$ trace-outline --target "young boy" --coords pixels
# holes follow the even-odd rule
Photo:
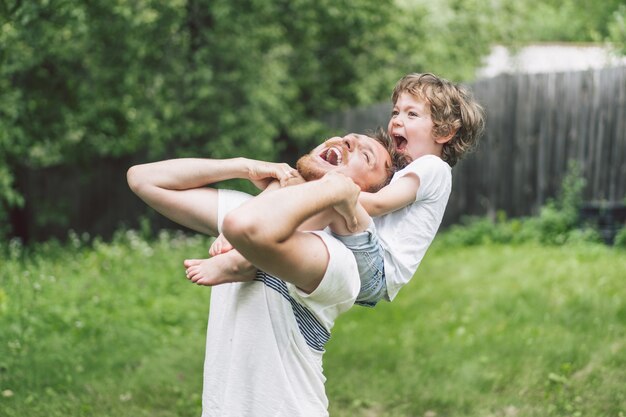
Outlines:
[[[391,301],[402,287],[410,281],[432,241],[442,220],[451,189],[451,169],[462,156],[476,144],[484,128],[483,110],[464,89],[432,74],[409,74],[397,82],[392,95],[393,108],[387,131],[395,142],[397,149],[413,161],[394,175],[390,183],[375,193],[359,192],[357,187],[348,187],[350,180],[337,174],[317,182],[320,192],[328,192],[329,187],[338,191],[330,207],[335,208],[335,215],[322,213],[317,219],[317,226],[329,224],[334,235],[355,253],[361,279],[361,290],[356,303],[367,306],[373,306],[382,299]],[[214,243],[209,252],[215,257],[206,260],[185,260],[188,279],[201,284],[210,285],[254,279],[255,269],[241,258],[221,236]],[[339,144],[334,151],[330,151],[328,158],[341,158],[344,152]],[[317,194],[313,192],[304,197],[303,206],[308,204],[307,199],[315,200]],[[345,221],[337,221],[337,211]]]
[[[409,74],[397,82],[392,95],[393,108],[387,132],[395,141],[398,149],[413,159],[409,165],[395,174],[389,185],[375,194],[361,193],[359,202],[371,216],[383,251],[383,263],[380,262],[380,251],[376,252],[376,270],[384,265],[383,274],[363,285],[357,303],[373,306],[382,298],[391,301],[402,287],[411,279],[435,236],[442,219],[451,189],[451,167],[476,144],[484,128],[483,110],[464,89],[432,74]],[[365,239],[357,234],[340,239],[350,248],[350,241]]]

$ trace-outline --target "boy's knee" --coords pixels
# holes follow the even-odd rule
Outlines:
[[[238,244],[254,242],[257,237],[258,239],[259,232],[258,223],[249,217],[244,215],[238,215],[236,210],[226,215],[223,221],[222,228],[222,232],[228,241],[230,241],[236,248]]]

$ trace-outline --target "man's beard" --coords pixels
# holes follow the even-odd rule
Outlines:
[[[317,165],[314,157],[309,154],[306,154],[299,159],[296,164],[296,167],[301,176],[307,181],[316,180],[321,178],[327,173]]]

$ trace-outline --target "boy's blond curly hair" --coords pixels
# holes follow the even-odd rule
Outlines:
[[[442,159],[451,166],[455,165],[462,156],[476,146],[480,137],[484,131],[485,123],[484,109],[475,101],[468,89],[430,73],[411,73],[399,80],[394,89],[392,96],[394,106],[400,95],[406,92],[429,103],[433,125],[433,134],[437,137],[446,137],[452,132],[456,131],[451,140],[444,144],[443,148]]]

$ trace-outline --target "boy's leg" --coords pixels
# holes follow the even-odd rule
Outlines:
[[[351,191],[336,187],[323,179],[262,194],[247,202],[226,216],[224,220],[222,232],[235,248],[256,267],[293,284],[310,293],[316,289],[325,273],[329,258],[326,246],[320,237],[314,234],[297,231],[300,225],[306,220],[339,203]]]
[[[341,235],[333,233],[333,236],[345,245],[353,254],[357,263],[358,272],[361,284],[359,293],[357,297],[356,303],[362,305],[372,307],[376,305],[378,301],[385,298],[387,293],[384,269],[384,251],[379,241],[378,236],[373,221],[372,221],[367,229],[363,232],[347,235]]]
[[[333,234],[342,235],[347,235],[364,232],[373,221],[367,212],[359,202],[357,201],[352,209],[353,216],[356,221],[356,228],[348,229],[345,217],[337,210],[341,209],[336,205],[331,214],[327,214],[328,224]]]

